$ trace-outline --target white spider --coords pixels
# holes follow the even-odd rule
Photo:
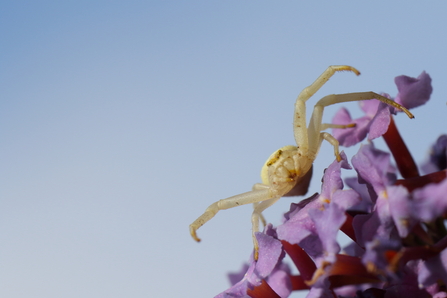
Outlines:
[[[251,191],[217,201],[209,206],[203,214],[190,225],[190,234],[196,241],[200,241],[195,231],[212,218],[219,211],[250,203],[254,203],[254,210],[252,214],[252,234],[255,252],[255,261],[258,256],[258,245],[255,234],[259,229],[259,220],[263,221],[262,211],[271,206],[283,196],[294,194],[305,194],[298,187],[307,189],[311,174],[312,164],[316,157],[323,139],[333,145],[337,161],[341,160],[338,141],[330,134],[322,131],[328,128],[344,128],[356,126],[354,124],[344,125],[326,124],[322,123],[323,109],[327,106],[344,102],[377,99],[403,111],[411,118],[415,117],[408,110],[395,102],[373,92],[365,92],[328,95],[319,100],[315,106],[308,127],[306,127],[306,101],[318,91],[336,71],[353,71],[357,76],[361,73],[352,66],[330,66],[313,83],[302,91],[297,98],[295,105],[294,124],[294,137],[298,146],[285,146],[275,152],[268,158],[261,171],[262,184],[255,184]]]

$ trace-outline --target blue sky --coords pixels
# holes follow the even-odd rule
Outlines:
[[[398,114],[396,122],[417,162],[424,161],[429,147],[441,133],[446,133],[447,91],[445,64],[447,48],[445,11],[447,4],[412,1],[339,2],[335,1],[308,2],[226,1],[6,1],[0,12],[0,202],[0,297],[212,297],[228,287],[226,272],[238,270],[251,253],[251,206],[246,206],[222,212],[199,231],[203,243],[197,244],[189,236],[188,225],[214,201],[247,191],[259,180],[259,171],[266,158],[276,149],[294,142],[291,122],[296,95],[330,65],[345,64],[357,67],[363,73],[359,78],[349,73],[337,74],[314,96],[361,91],[388,92],[392,97],[398,93],[393,78],[403,74],[415,77],[425,70],[432,76],[434,91],[430,102],[414,111],[414,121]],[[322,171],[334,159],[330,145],[324,144],[315,164],[316,175],[309,193],[317,192]],[[284,198],[265,213],[268,220],[277,225],[290,204],[301,198]],[[325,117],[327,123],[340,105],[326,110]],[[345,104],[354,114],[358,112],[357,103]],[[348,158],[357,150],[348,149]],[[308,112],[315,101],[309,100]],[[385,148],[379,139],[376,146]]]

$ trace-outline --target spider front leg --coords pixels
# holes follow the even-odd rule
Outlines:
[[[255,190],[234,196],[224,199],[218,201],[209,206],[204,213],[193,222],[190,226],[190,233],[194,240],[200,241],[196,233],[197,230],[212,218],[219,212],[217,211],[228,209],[242,205],[261,202],[268,200],[272,198],[269,187],[259,190]]]
[[[410,119],[415,117],[406,108],[395,102],[385,97],[373,92],[358,92],[360,93],[337,94],[329,95],[324,97],[318,101],[314,108],[312,116],[310,120],[308,131],[309,145],[309,156],[315,158],[319,150],[322,140],[325,139],[334,146],[334,149],[338,162],[340,158],[338,151],[338,141],[333,136],[328,133],[321,133],[321,131],[327,128],[339,127],[336,125],[326,124],[322,124],[322,119],[324,107],[338,103],[356,101],[376,99],[405,112]],[[350,124],[343,128],[348,128],[351,124]]]
[[[353,72],[357,75],[360,75],[360,72],[355,68],[350,66],[344,65],[340,65],[338,66],[329,66],[312,84],[301,91],[296,100],[295,106],[294,123],[294,134],[295,140],[299,147],[298,152],[302,155],[307,156],[309,148],[309,134],[307,130],[306,123],[306,101],[318,91],[336,72],[343,71],[349,71]]]

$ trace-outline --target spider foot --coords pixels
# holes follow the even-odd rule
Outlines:
[[[259,247],[255,246],[254,251],[254,260],[257,261],[259,257]]]
[[[331,67],[335,70],[333,71],[350,71],[356,74],[357,76],[360,75],[360,71],[359,71],[355,68],[351,66],[343,65],[339,66],[333,66]]]
[[[340,154],[338,153],[337,152],[336,157],[337,162],[341,162],[342,160],[342,158]]]
[[[197,236],[196,232],[196,229],[194,227],[190,226],[190,233],[192,237],[195,241],[199,242],[202,240]]]

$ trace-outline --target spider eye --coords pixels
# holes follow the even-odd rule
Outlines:
[[[273,164],[277,161],[278,161],[278,160],[282,154],[282,150],[277,150],[274,154],[274,156],[267,162],[267,166],[271,166]]]

